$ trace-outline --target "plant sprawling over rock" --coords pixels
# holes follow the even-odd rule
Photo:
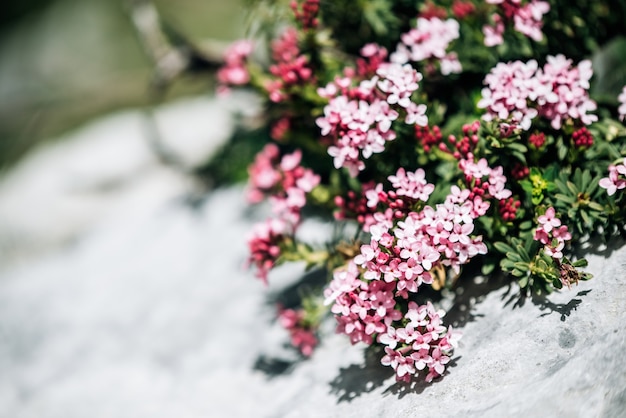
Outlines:
[[[617,66],[608,82],[607,62],[626,53],[626,39],[611,39],[621,31],[621,14],[601,2],[521,0],[345,1],[304,0],[296,3],[253,1],[257,18],[255,39],[238,41],[229,48],[218,77],[222,94],[240,85],[255,88],[265,99],[269,141],[250,166],[248,196],[252,204],[268,198],[274,216],[256,227],[249,237],[250,263],[264,282],[274,267],[288,261],[304,261],[308,267],[328,270],[329,283],[322,289],[303,294],[302,305],[279,309],[280,322],[289,330],[293,345],[309,356],[318,342],[317,328],[326,311],[335,316],[338,332],[346,334],[352,342],[382,347],[381,363],[394,368],[398,380],[408,381],[421,374],[427,381],[442,375],[460,335],[442,321],[443,314],[425,296],[456,285],[466,271],[488,275],[504,272],[517,282],[523,293],[546,294],[591,278],[582,270],[586,260],[568,258],[570,246],[597,235],[606,238],[625,233],[626,201],[626,86],[626,65]],[[300,240],[297,233],[303,220],[312,216],[330,218],[337,228],[332,241],[318,248]]]

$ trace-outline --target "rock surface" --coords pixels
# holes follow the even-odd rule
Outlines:
[[[242,268],[246,256],[245,235],[264,213],[247,211],[240,186],[214,192],[200,205],[190,206],[185,199],[190,183],[170,172],[171,182],[162,177],[168,171],[130,139],[125,152],[136,160],[124,171],[109,174],[124,186],[134,184],[129,194],[110,193],[98,188],[92,194],[117,210],[97,211],[98,203],[76,213],[95,211],[75,232],[72,243],[5,266],[0,273],[0,408],[3,416],[19,418],[74,417],[363,417],[440,416],[487,417],[520,416],[562,417],[623,416],[626,405],[626,359],[621,351],[626,347],[626,315],[622,305],[626,297],[626,247],[620,242],[613,243],[614,251],[597,251],[588,257],[595,279],[544,299],[520,303],[514,287],[479,280],[456,299],[447,318],[459,327],[464,335],[448,373],[435,383],[396,384],[391,374],[360,346],[351,346],[346,338],[334,334],[332,320],[323,326],[324,341],[310,360],[299,361],[284,345],[288,335],[274,322],[275,308],[269,301],[288,288],[303,271],[300,265],[283,266],[273,274],[268,289]],[[43,201],[21,200],[25,211],[40,211],[45,219],[55,197],[49,193]],[[66,167],[61,151],[32,166]],[[129,124],[121,123],[107,135],[113,142],[129,134]],[[34,240],[44,236],[54,217],[33,227]],[[322,237],[326,229],[315,224],[305,225],[305,233]],[[4,187],[0,201],[16,199],[13,189]],[[72,215],[60,208],[58,217],[58,223],[71,222]],[[75,153],[70,161],[79,165],[81,153]],[[28,165],[16,168],[26,177]],[[153,185],[155,193],[147,193],[144,185]]]
[[[199,98],[183,100],[162,106],[150,114],[137,110],[110,115],[78,129],[61,138],[54,139],[36,150],[0,180],[0,269],[13,257],[42,252],[73,240],[101,218],[121,213],[140,211],[182,194],[192,186],[189,178],[181,175],[181,171],[189,170],[206,161],[213,152],[227,140],[234,127],[235,110],[248,117],[259,111],[258,101],[251,94],[239,93],[226,98]],[[162,163],[163,157],[172,161],[181,169],[176,171]]]

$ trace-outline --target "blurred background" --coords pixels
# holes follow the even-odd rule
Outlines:
[[[194,43],[211,42],[216,45],[243,36],[243,0],[156,0],[149,2],[126,0],[22,0],[5,3],[0,20],[0,171],[4,171],[18,160],[28,149],[45,138],[54,137],[99,115],[116,110],[148,105],[155,99],[149,92],[149,85],[154,76],[154,63],[145,51],[132,19],[133,9],[145,3],[153,4],[165,23],[165,30]],[[188,95],[209,94],[213,81],[205,72],[195,77],[185,77],[176,82],[159,100],[169,101]]]

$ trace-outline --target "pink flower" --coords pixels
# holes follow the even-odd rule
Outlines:
[[[528,130],[534,118],[539,115],[549,120],[554,129],[560,129],[564,121],[569,119],[578,120],[587,125],[597,120],[597,116],[590,113],[598,106],[588,97],[589,81],[592,75],[591,63],[587,60],[580,62],[576,67],[572,67],[572,62],[561,55],[547,57],[547,63],[542,69],[538,68],[536,61],[532,60],[527,63],[516,61],[508,64],[500,63],[485,77],[487,87],[482,90],[482,98],[478,103],[478,108],[484,108],[488,111],[482,118],[486,120],[498,119],[517,123],[523,130]]]
[[[275,144],[268,144],[256,155],[254,163],[248,168],[249,180],[247,194],[248,200],[253,203],[258,203],[265,197],[269,197],[273,212],[284,220],[295,226],[300,222],[300,210],[306,205],[306,193],[310,192],[319,184],[320,178],[309,169],[306,169],[300,165],[301,159],[301,151],[297,150],[290,154],[284,155],[280,160],[280,150]]]
[[[427,182],[425,178],[425,173],[423,169],[418,169],[414,172],[405,173],[404,168],[399,168],[395,176],[389,176],[388,178],[392,185],[396,190],[397,196],[405,196],[409,198],[426,202],[431,194],[434,190],[435,186]]]
[[[504,24],[501,17],[497,14],[493,14],[492,18],[494,22],[494,26],[485,25],[482,29],[483,33],[485,37],[484,42],[485,46],[490,47],[499,45],[503,43],[503,35],[505,28]]]
[[[558,259],[563,258],[563,250],[566,242],[571,240],[572,237],[566,225],[561,225],[561,220],[557,218],[553,207],[549,207],[544,215],[538,216],[538,222],[539,224],[534,233],[534,240],[538,241],[544,244],[544,253],[549,256]]]
[[[324,114],[315,120],[322,136],[331,139],[332,143],[328,149],[328,154],[332,157],[335,168],[347,168],[352,178],[365,168],[364,160],[384,151],[386,142],[394,140],[397,134],[392,128],[401,111],[406,112],[405,124],[427,124],[426,107],[412,102],[411,97],[418,88],[422,76],[409,65],[404,65],[382,62],[376,65],[376,75],[370,79],[361,81],[356,87],[351,87],[353,81],[350,77],[336,78],[334,82],[322,89],[318,89],[319,95],[330,100],[324,108]],[[366,55],[372,51],[365,50]]]
[[[252,42],[247,40],[239,40],[230,45],[227,49],[224,54],[225,65],[218,70],[217,77],[221,91],[227,91],[228,86],[235,86],[247,84],[250,79],[250,75],[245,66],[248,57],[252,51]]]
[[[302,354],[307,357],[311,355],[318,342],[315,334],[312,329],[308,328],[303,325],[304,314],[304,310],[285,309],[279,308],[279,314],[278,318],[281,325],[290,332],[292,346],[299,349]]]
[[[487,87],[482,90],[482,99],[477,103],[478,107],[487,109],[488,113],[482,117],[486,120],[492,120],[496,118],[503,120],[511,119],[519,124],[525,130],[529,129],[533,118],[537,115],[537,110],[528,107],[528,102],[537,96],[538,81],[535,77],[537,68],[537,62],[532,60],[527,63],[517,61],[510,63],[498,63],[485,78],[485,83]]]
[[[549,207],[544,215],[538,216],[538,221],[544,232],[548,233],[554,228],[561,226],[561,222],[556,216],[554,207]]]
[[[543,17],[550,9],[549,3],[543,1],[533,0],[523,5],[521,0],[489,0],[487,3],[499,5],[498,10],[493,19],[496,27],[492,28],[486,27],[482,27],[485,34],[485,46],[492,46],[502,44],[501,36],[504,31],[504,19],[508,22],[513,21],[515,30],[536,41],[541,41],[543,37],[541,30],[543,25]]]
[[[453,19],[443,20],[437,17],[424,18],[420,16],[417,20],[417,26],[401,36],[401,43],[399,43],[396,50],[391,56],[391,61],[400,64],[405,64],[410,61],[419,62],[426,60],[435,62],[439,61],[442,74],[458,73],[462,71],[461,65],[455,55],[446,52],[451,42],[459,37],[459,25],[457,21]]]
[[[598,184],[603,188],[607,190],[607,194],[611,196],[615,194],[617,190],[621,190],[626,188],[626,157],[621,164],[609,166],[609,176],[601,179]],[[621,173],[622,178],[618,177]]]
[[[291,330],[291,343],[294,347],[298,348],[303,355],[307,357],[311,356],[314,350],[318,343],[317,337],[315,335],[312,331],[304,328],[300,328],[296,327]]]
[[[538,109],[540,115],[550,120],[553,129],[560,129],[564,121],[568,119],[579,120],[587,126],[599,118],[595,115],[587,113],[596,110],[596,103],[588,97],[589,81],[593,74],[590,60],[583,60],[576,67],[572,67],[572,61],[561,55],[556,56],[548,56],[546,65],[538,73],[537,77],[546,88],[537,98]]]
[[[308,58],[300,53],[297,36],[297,30],[294,28],[289,28],[283,32],[282,36],[272,42],[272,56],[274,63],[269,69],[271,74],[275,77],[264,86],[268,92],[270,100],[274,102],[281,102],[287,99],[291,93],[293,86],[301,85],[310,81],[313,77],[313,72],[308,63]]]
[[[549,3],[542,1],[533,0],[524,6],[519,8],[514,16],[515,30],[538,42],[543,39],[543,34],[541,31],[543,24],[542,19],[543,15],[549,12],[550,8]]]
[[[397,103],[404,108],[408,108],[411,102],[410,97],[413,92],[417,90],[419,86],[418,82],[422,80],[422,75],[414,69],[408,64],[403,65],[390,63],[380,66],[377,71],[377,75],[381,77],[377,85],[382,92],[387,93],[387,102],[392,105]]]
[[[281,253],[280,245],[288,232],[288,225],[282,221],[275,219],[270,219],[265,222],[256,225],[248,239],[249,254],[248,264],[256,267],[257,271],[256,275],[267,285],[267,278],[269,271],[273,268]]]
[[[433,351],[431,355],[431,361],[428,365],[429,369],[429,372],[425,380],[430,383],[435,377],[442,375],[445,370],[445,365],[450,361],[449,357],[443,354],[439,347],[436,347]]]

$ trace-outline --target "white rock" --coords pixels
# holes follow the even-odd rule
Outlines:
[[[409,388],[395,383],[388,370],[376,364],[377,360],[363,361],[363,347],[351,347],[346,337],[332,334],[333,323],[325,324],[325,340],[310,360],[295,364],[282,373],[271,374],[272,366],[290,360],[282,346],[288,335],[273,322],[275,310],[266,297],[290,284],[302,271],[300,265],[282,267],[271,277],[269,290],[241,268],[246,255],[245,236],[254,222],[247,217],[240,187],[213,193],[202,208],[192,209],[180,201],[145,204],[138,213],[119,213],[83,237],[78,244],[29,266],[4,272],[0,280],[0,407],[8,416],[19,417],[213,417],[304,417],[455,416],[488,417],[517,416],[621,416],[626,386],[626,362],[621,352],[626,342],[626,318],[622,306],[626,291],[623,268],[626,258],[626,246],[609,255],[591,255],[589,269],[596,278],[541,302],[514,306],[516,288],[499,287],[487,294],[466,292],[459,302],[475,301],[464,310],[454,308],[446,318],[459,322],[464,335],[448,375],[433,384],[418,383]]]
[[[233,132],[236,113],[245,118],[250,118],[258,115],[260,108],[260,102],[259,97],[248,92],[235,91],[226,96],[215,98],[199,98],[165,106],[157,110],[154,115],[159,135],[160,144],[167,153],[185,168],[192,169],[204,164],[217,148],[224,144]]]
[[[6,265],[9,260],[29,257],[73,240],[98,220],[116,211],[132,211],[136,202],[147,206],[157,201],[162,202],[189,191],[191,181],[180,173],[206,161],[226,141],[233,130],[235,113],[251,118],[258,109],[258,101],[250,94],[240,93],[221,99],[200,98],[183,100],[156,108],[153,121],[142,111],[128,111],[103,118],[60,138],[56,139],[35,150],[0,180],[0,260]],[[162,145],[182,166],[174,169],[163,164],[155,153],[152,135],[155,122]]]

